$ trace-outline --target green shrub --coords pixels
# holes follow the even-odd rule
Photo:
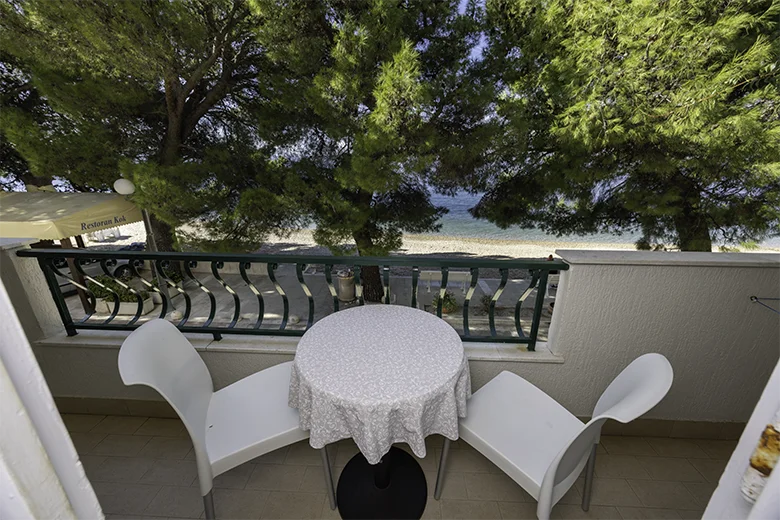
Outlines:
[[[492,302],[493,294],[483,294],[480,298],[480,308],[485,314],[489,313],[491,302]]]
[[[94,278],[99,282],[107,287],[105,288],[93,282],[88,282],[88,287],[97,299],[105,299],[108,301],[114,301],[114,295],[106,288],[109,288],[118,294],[121,302],[137,302],[136,296],[128,289],[122,286],[114,279],[105,275],[101,275]],[[144,300],[149,296],[147,291],[141,290],[137,291]],[[121,281],[128,285],[130,278],[126,278]]]
[[[163,274],[169,279],[178,285],[184,279],[177,263],[162,268]],[[157,273],[153,273],[151,283],[156,286],[158,285],[158,278],[154,275]]]
[[[454,295],[450,291],[446,291],[442,301],[442,312],[448,314],[454,312],[458,309],[458,304]],[[432,303],[434,309],[438,309],[438,305],[440,297],[438,292],[434,297]]]

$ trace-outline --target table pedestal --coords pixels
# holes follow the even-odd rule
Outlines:
[[[427,500],[427,483],[422,469],[412,455],[400,449],[392,447],[379,464],[371,466],[360,452],[347,463],[338,481],[337,499],[339,512],[343,519],[420,519],[424,511]]]

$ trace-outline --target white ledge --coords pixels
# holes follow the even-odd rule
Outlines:
[[[0,250],[12,250],[22,248],[28,245],[39,241],[39,239],[29,238],[0,238]]]
[[[570,265],[643,265],[666,266],[688,266],[701,267],[705,266],[728,267],[773,267],[780,268],[780,254],[770,253],[719,253],[697,252],[663,252],[641,251],[611,250],[577,250],[561,249],[554,252]]]
[[[224,335],[222,340],[216,341],[208,334],[184,334],[198,351],[216,353],[249,353],[294,355],[300,338],[283,336],[258,336]],[[546,342],[537,342],[536,352],[529,352],[524,345],[505,343],[475,343],[464,342],[464,348],[468,358],[473,361],[507,361],[529,363],[548,363],[559,364],[564,362],[564,358],[551,352]],[[113,349],[119,349],[130,332],[112,331],[83,330],[75,336],[68,336],[64,333],[39,340],[35,343],[37,347],[59,347]]]
[[[56,335],[40,339],[35,342],[36,346],[47,347],[72,347],[95,348],[105,348],[114,349],[119,348],[131,332],[106,330],[80,330],[76,336],[68,336],[64,332]],[[206,350],[207,346],[213,341],[211,334],[184,334],[198,351]]]

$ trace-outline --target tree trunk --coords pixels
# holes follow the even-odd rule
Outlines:
[[[381,278],[380,271],[378,266],[363,266],[361,269],[361,281],[363,288],[363,296],[366,301],[373,302],[381,302],[384,295],[384,289]]]
[[[169,106],[168,128],[160,150],[159,162],[161,167],[172,166],[179,162],[179,156],[181,141],[179,137],[180,133],[180,122],[181,118],[172,113]],[[161,251],[176,251],[176,246],[175,231],[172,226],[156,217],[151,211],[148,215],[148,227],[154,237],[147,237],[147,249]]]
[[[707,222],[705,216],[696,213],[687,203],[686,206],[680,214],[676,216],[674,220],[678,238],[678,245],[681,251],[695,251],[712,252],[712,242]]]
[[[379,266],[363,266],[361,269],[361,282],[363,290],[363,297],[365,301],[374,302],[381,302],[384,294],[384,289],[380,273]],[[373,242],[368,234],[362,231],[354,232],[353,237],[356,243],[359,255],[362,255],[364,251],[369,250],[373,247]]]
[[[34,175],[30,173],[25,173],[18,176],[19,180],[20,180],[26,185],[24,186],[30,185],[38,187],[46,186],[52,184],[53,179],[50,177],[39,177]]]
[[[153,244],[155,246],[157,251],[175,251],[176,249],[175,237],[173,228],[167,223],[159,219],[153,214],[149,214],[149,223],[153,236],[154,244],[151,243],[152,237],[147,237],[147,250],[154,250]]]
[[[677,235],[677,244],[681,251],[693,251],[712,252],[712,243],[707,216],[702,208],[701,187],[696,180],[681,173],[675,180],[676,187],[680,189],[681,199],[679,210],[673,217],[674,224]]]

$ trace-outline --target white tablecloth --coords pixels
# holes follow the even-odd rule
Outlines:
[[[418,457],[426,456],[424,437],[438,433],[452,440],[458,439],[458,418],[466,416],[466,402],[471,394],[469,368],[460,337],[452,327],[432,314],[412,308],[392,305],[367,305],[334,313],[316,323],[299,342],[292,371],[289,399],[290,406],[299,409],[301,429],[310,430],[310,445],[318,449],[344,438],[353,438],[369,463],[376,464],[395,442],[406,442]]]

